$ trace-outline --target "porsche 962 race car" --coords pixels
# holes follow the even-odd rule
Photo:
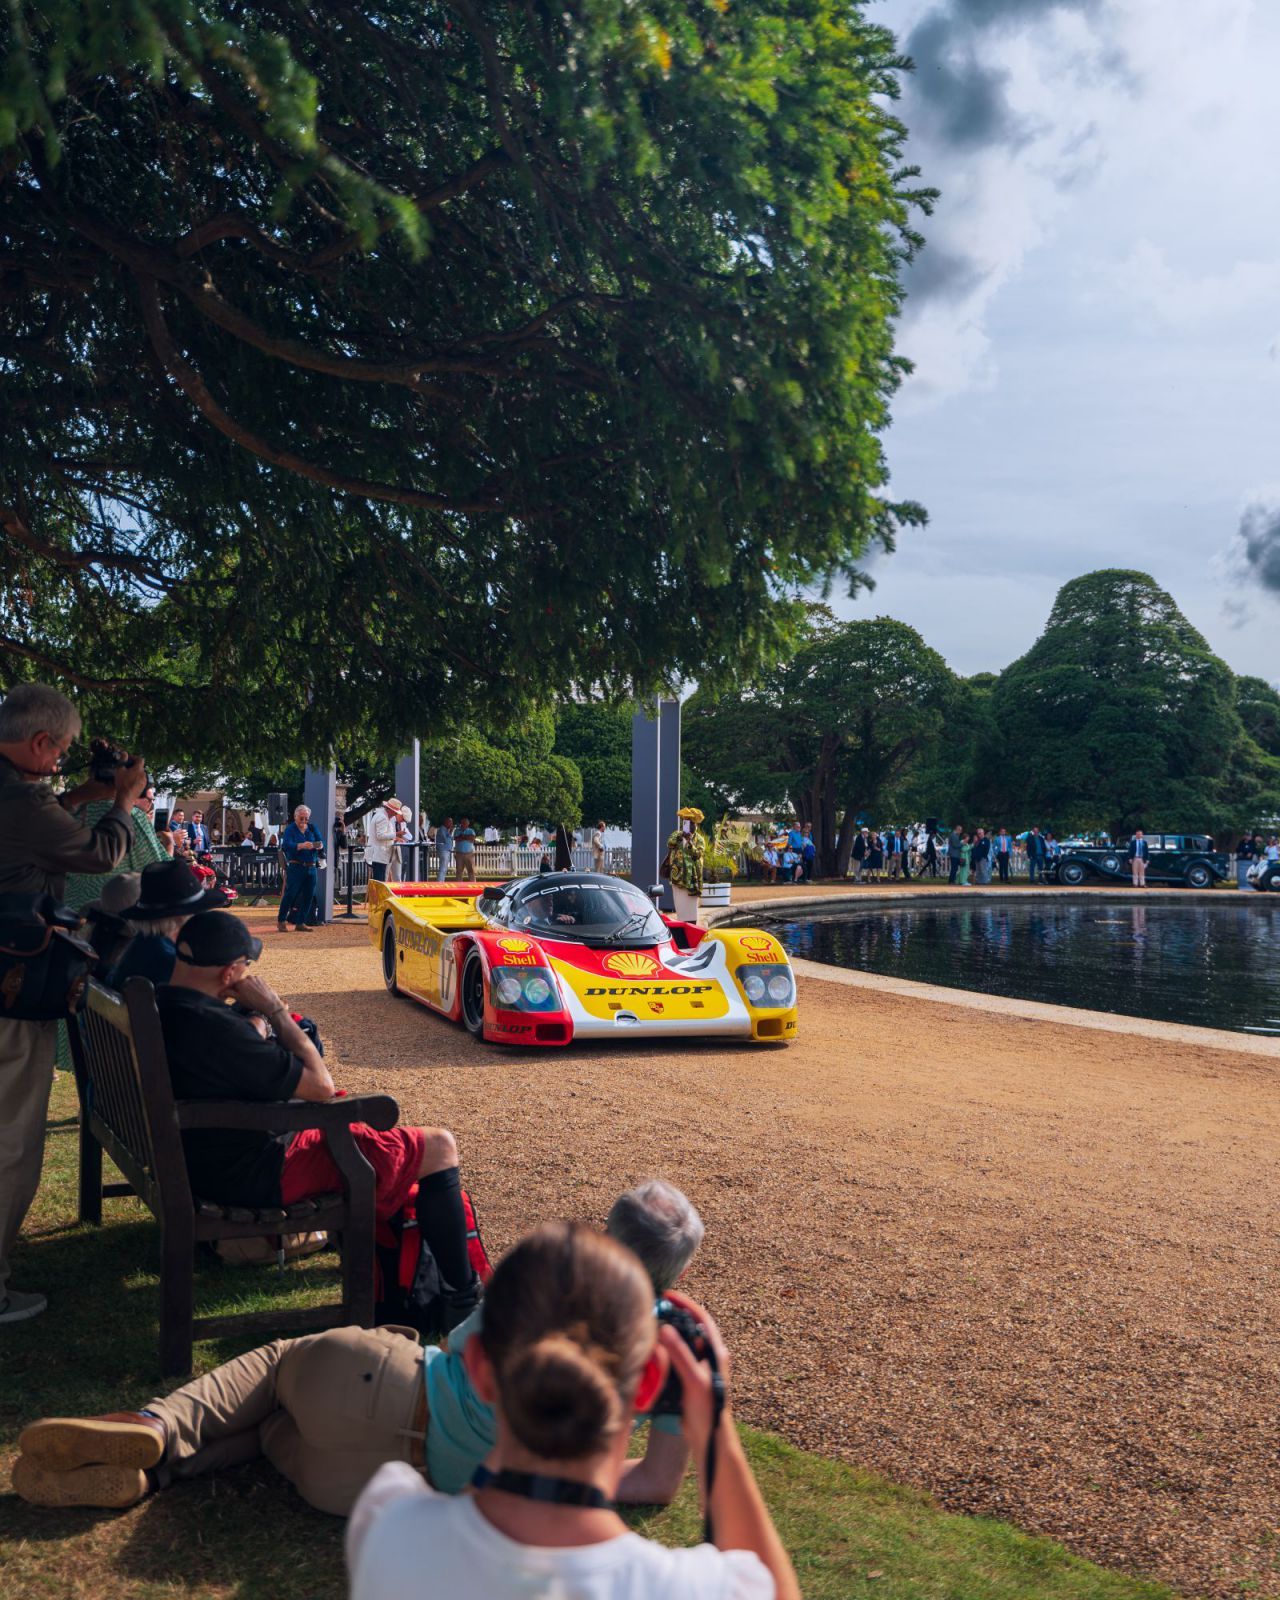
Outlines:
[[[721,1037],[766,1042],[793,1041],[797,1032],[795,980],[786,953],[772,934],[747,928],[707,929],[661,915],[640,888],[613,876],[560,871],[489,885],[462,883],[369,883],[368,928],[390,993],[413,998],[490,1043],[544,1046],[630,1034]]]

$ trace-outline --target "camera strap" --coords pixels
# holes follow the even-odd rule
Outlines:
[[[614,1509],[615,1502],[595,1485],[553,1476],[503,1469],[495,1472],[481,1465],[475,1470],[470,1484],[476,1490],[488,1488],[539,1502],[608,1510]]]
[[[713,1367],[711,1384],[712,1394],[712,1425],[707,1444],[704,1479],[706,1503],[703,1526],[704,1542],[714,1543],[711,1509],[711,1500],[716,1468],[716,1441],[727,1398],[727,1390],[723,1376],[714,1363],[714,1354],[712,1354]]]

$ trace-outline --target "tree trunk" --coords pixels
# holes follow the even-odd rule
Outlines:
[[[847,876],[856,826],[857,808],[847,806],[841,821],[836,854],[836,876],[842,879]]]

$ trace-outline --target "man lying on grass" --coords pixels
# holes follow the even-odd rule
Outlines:
[[[315,1508],[345,1517],[369,1478],[386,1461],[408,1462],[436,1489],[458,1494],[496,1444],[494,1411],[475,1393],[463,1355],[468,1341],[482,1328],[483,1304],[450,1334],[446,1346],[421,1347],[411,1330],[344,1328],[262,1346],[134,1412],[37,1421],[22,1432],[12,1478],[13,1490],[33,1505],[123,1508],[139,1501],[153,1488],[266,1456]],[[701,1217],[681,1191],[660,1180],[650,1180],[618,1197],[609,1213],[607,1232],[638,1255],[660,1297],[681,1278],[704,1236]],[[676,1416],[653,1419],[646,1454],[626,1464],[617,1499],[635,1504],[666,1504],[675,1496],[689,1456]]]

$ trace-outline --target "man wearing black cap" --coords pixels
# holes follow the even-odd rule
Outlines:
[[[177,937],[173,978],[156,995],[175,1099],[329,1101],[335,1086],[321,1055],[273,987],[247,970],[263,948],[242,922],[225,911],[212,910],[191,917]],[[454,1135],[445,1128],[399,1127],[383,1132],[355,1123],[352,1136],[375,1171],[375,1214],[382,1221],[404,1208],[416,1183],[416,1212],[421,1233],[449,1284],[458,1285],[456,1309],[465,1315],[478,1290],[467,1249],[467,1228]],[[198,1199],[256,1209],[279,1207],[342,1188],[322,1131],[311,1129],[288,1135],[227,1130],[185,1130],[182,1135],[192,1192]]]
[[[140,976],[149,979],[157,988],[169,981],[176,961],[175,939],[191,916],[205,910],[223,908],[229,897],[220,889],[205,889],[191,864],[179,859],[148,864],[142,871],[137,901],[119,914],[134,926],[134,935],[104,978],[108,987],[119,990],[129,977]]]

